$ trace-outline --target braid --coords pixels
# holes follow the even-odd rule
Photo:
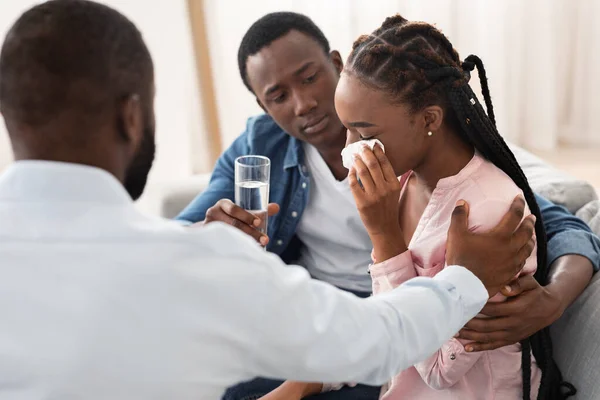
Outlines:
[[[381,31],[398,26],[398,25],[402,25],[408,22],[408,20],[403,17],[399,14],[396,14],[396,15],[389,17],[386,18],[377,32],[381,33]]]
[[[530,400],[531,394],[531,346],[529,340],[525,340],[521,342],[521,355],[523,387],[523,400]]]
[[[454,128],[464,140],[473,146],[486,158],[509,176],[522,191],[530,209],[539,222],[535,228],[537,240],[537,269],[533,277],[542,285],[546,285],[548,281],[547,250],[547,239],[539,207],[526,177],[510,149],[498,132],[486,74],[482,60],[472,54],[462,64],[458,54],[446,37],[437,28],[425,23],[408,21],[400,16],[387,18],[382,26],[369,36],[363,36],[355,42],[345,70],[359,77],[364,83],[387,93],[398,102],[408,104],[414,112],[429,105],[440,104],[445,110],[445,123]],[[561,373],[553,359],[552,345],[549,329],[545,328],[521,342],[522,353],[523,399],[529,400],[531,389],[531,353],[535,358],[542,372],[538,399],[549,400],[561,400],[574,395],[576,391],[572,385],[563,381]],[[470,71],[477,68],[487,113],[480,104],[468,83]],[[563,394],[563,388],[569,389]]]
[[[503,139],[498,133],[493,119],[488,116],[478,102],[470,86],[461,84],[458,88],[454,87],[449,90],[450,103],[462,127],[461,131],[467,141],[473,144],[484,156],[507,174],[523,192],[529,208],[539,221],[542,221],[541,213],[532,190],[529,185],[527,179],[515,158]],[[553,358],[552,346],[549,329],[545,328],[522,342],[523,399],[529,399],[531,386],[531,351],[535,357],[542,372],[542,376],[539,390],[538,399],[550,400],[567,398],[570,394],[562,394],[562,386],[568,386],[570,390],[573,386],[563,382],[562,376]],[[543,224],[536,224],[537,250],[538,267],[534,276],[541,285],[546,285],[548,281],[547,250],[547,239]],[[494,115],[486,77],[481,60],[473,55],[466,60],[473,62],[478,69],[484,98],[489,115]]]
[[[353,43],[352,50],[353,51],[371,38],[370,37],[369,35],[362,35]]]
[[[482,60],[478,57],[474,55],[471,55],[466,58],[465,63],[463,63],[463,70],[466,64],[467,68],[469,67],[469,63],[473,63],[477,68],[480,78],[480,82],[485,103],[486,103],[487,115],[494,125],[496,125],[496,122],[490,93],[489,88],[488,82],[485,70]]]

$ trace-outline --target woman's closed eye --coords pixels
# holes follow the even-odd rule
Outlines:
[[[377,134],[365,135],[360,134],[359,136],[361,141],[362,140],[365,141],[373,139],[377,136],[378,136]]]

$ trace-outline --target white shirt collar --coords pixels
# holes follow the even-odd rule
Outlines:
[[[78,164],[57,162],[28,160],[14,162],[0,177],[0,201],[30,201],[37,199],[47,202],[83,202],[122,205],[133,202],[122,185],[113,175],[99,168]]]

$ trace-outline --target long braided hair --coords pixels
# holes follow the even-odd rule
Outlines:
[[[458,54],[444,34],[432,25],[421,22],[410,22],[401,16],[396,15],[385,20],[381,27],[369,35],[362,35],[354,44],[345,69],[346,73],[356,76],[366,85],[384,92],[400,103],[408,105],[413,113],[433,104],[441,105],[445,111],[444,123],[460,135],[463,140],[472,145],[485,157],[508,175],[523,192],[528,206],[537,219],[535,230],[537,238],[537,270],[534,277],[542,285],[546,285],[548,280],[547,251],[547,240],[538,204],[523,172],[513,154],[497,131],[493,107],[483,62],[476,56],[471,55],[462,63]],[[563,381],[561,373],[553,359],[552,346],[549,329],[545,328],[522,342],[523,399],[530,400],[531,378],[531,351],[542,371],[538,399],[549,400],[565,399],[577,393],[572,385]],[[471,71],[477,68],[487,112],[483,109],[468,83]]]

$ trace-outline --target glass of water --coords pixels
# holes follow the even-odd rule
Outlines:
[[[267,228],[270,173],[270,159],[263,156],[250,155],[238,157],[235,161],[235,204],[260,218],[262,222],[257,229],[263,234],[267,235]]]

